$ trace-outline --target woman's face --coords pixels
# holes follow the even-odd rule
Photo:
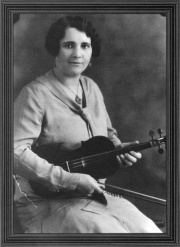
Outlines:
[[[59,71],[60,72],[65,76],[71,77],[80,75],[86,68],[88,65],[90,61],[92,53],[91,40],[85,33],[80,31],[75,28],[71,28],[66,29],[64,38],[60,40],[60,47],[58,56],[56,58],[56,66]]]

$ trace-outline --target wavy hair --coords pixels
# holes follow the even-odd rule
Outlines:
[[[96,31],[92,26],[91,22],[79,16],[71,17],[73,16],[68,16],[59,19],[51,25],[51,26],[47,34],[45,41],[45,47],[48,52],[53,56],[55,57],[58,55],[60,47],[60,40],[64,38],[66,29],[70,27],[75,28],[80,31],[86,33],[87,37],[91,37],[92,53],[92,57],[95,58],[99,56],[100,54],[100,47],[101,49],[100,42],[100,38]]]

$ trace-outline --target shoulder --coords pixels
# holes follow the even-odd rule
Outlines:
[[[44,84],[43,85],[43,81],[46,81],[48,78],[48,73],[41,75],[36,78],[36,79],[25,85],[22,89],[20,93],[20,95],[28,94],[29,95],[33,95],[37,97],[42,96],[43,94],[48,92],[48,91]]]
[[[87,76],[83,75],[82,74],[81,79],[83,84],[87,90],[87,91],[91,92],[95,92],[101,94],[102,94],[100,89],[97,83],[92,79]]]
[[[87,76],[83,75],[81,75],[81,80],[89,86],[94,87],[98,86],[94,80]]]
[[[50,93],[48,89],[39,81],[39,79],[40,77],[43,81],[44,75],[41,75],[34,80],[24,86],[17,97],[14,102],[15,108],[17,105],[18,109],[21,105],[24,107],[26,107],[27,111],[29,109],[35,108],[33,109],[40,109],[41,112],[43,112],[46,105],[46,100],[48,97]]]

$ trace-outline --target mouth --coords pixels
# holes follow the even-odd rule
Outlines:
[[[70,64],[77,65],[81,65],[83,63],[77,62],[69,62]]]

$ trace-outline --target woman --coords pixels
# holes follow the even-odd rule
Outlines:
[[[96,179],[87,174],[77,173],[72,173],[54,164],[48,160],[36,154],[34,150],[42,146],[57,144],[61,151],[70,151],[75,150],[81,146],[81,142],[96,136],[105,136],[117,147],[127,146],[132,143],[121,143],[114,128],[113,128],[104,104],[103,97],[96,83],[81,73],[91,64],[91,58],[99,57],[100,49],[100,40],[90,22],[80,17],[64,17],[52,24],[46,37],[45,46],[48,52],[55,57],[55,64],[52,70],[41,76],[23,88],[15,103],[14,138],[14,148],[15,158],[14,167],[16,186],[15,205],[23,232],[28,233],[161,233],[157,226],[128,201],[123,198],[117,198],[105,193]],[[116,157],[120,166],[130,166],[142,157],[137,151]],[[37,189],[41,186],[48,188],[48,192],[60,192],[59,196],[47,198],[33,191],[31,181],[35,183]]]

